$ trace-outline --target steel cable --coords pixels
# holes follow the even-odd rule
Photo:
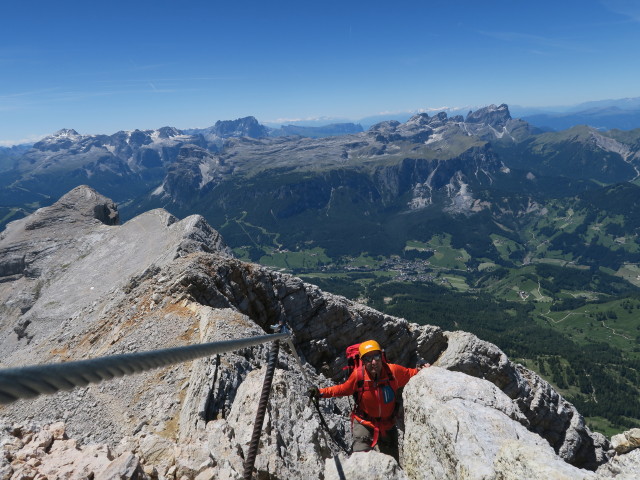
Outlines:
[[[252,337],[244,339],[215,342],[143,352],[106,356],[88,360],[5,369],[0,371],[0,404],[8,404],[20,399],[34,398],[42,394],[52,394],[62,390],[69,390],[110,379],[192,360],[199,358],[237,350],[274,341],[289,338],[289,332]]]
[[[243,480],[251,480],[256,457],[258,452],[259,442],[272,384],[274,374],[277,362],[279,349],[279,342],[275,341],[271,346],[269,353],[266,371],[261,394],[255,419],[253,432],[244,465]]]

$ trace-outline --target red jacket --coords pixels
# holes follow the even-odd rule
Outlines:
[[[389,382],[386,368],[383,366],[380,378],[375,382],[370,378],[365,368],[361,367],[355,369],[344,383],[335,386],[319,389],[322,398],[346,396],[354,394],[358,389],[357,380],[363,376],[358,370],[364,373],[364,390],[361,394],[359,403],[354,412],[355,419],[364,424],[371,427],[378,427],[383,431],[392,428],[395,424],[394,412],[395,412],[397,390],[406,385],[411,377],[418,373],[418,369],[408,368],[395,364],[387,364],[392,374],[393,379]]]

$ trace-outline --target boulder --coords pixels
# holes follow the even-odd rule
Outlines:
[[[279,478],[290,478],[321,479],[325,466],[325,460],[338,451],[321,426],[318,415],[304,394],[306,388],[303,377],[293,368],[289,370],[277,369],[274,376],[261,438],[259,454],[256,459],[255,468],[260,476],[269,474]],[[255,419],[265,373],[265,369],[253,370],[240,386],[228,417],[226,421],[235,434],[227,450],[241,450],[246,457]],[[333,405],[337,401],[329,400],[323,404],[323,415],[334,435],[344,438],[347,421],[346,415],[336,414]]]
[[[640,428],[635,428],[617,435],[614,435],[611,440],[611,445],[614,450],[619,454],[623,454],[629,452],[634,449],[640,447]]]
[[[523,415],[518,420],[523,426],[546,439],[563,459],[577,467],[593,469],[607,460],[608,441],[603,435],[591,432],[575,407],[554,390],[551,385],[536,374],[520,365],[512,363],[497,346],[482,340],[470,333],[460,332],[446,332],[447,346],[435,363],[438,366],[488,380],[494,384],[516,403]]]
[[[367,452],[353,453],[350,457],[338,456],[331,458],[325,460],[324,480],[344,480],[342,479],[357,480],[388,479],[399,480],[406,480],[410,479],[400,467],[393,457],[375,451]]]
[[[542,476],[530,477],[517,475],[510,470],[512,465],[517,463],[519,472],[554,471],[563,472],[564,478],[580,479],[589,478],[590,473],[567,464],[557,456],[546,440],[526,429],[522,424],[524,416],[515,403],[491,382],[435,367],[431,367],[420,372],[404,389],[405,431],[401,463],[409,478],[454,478],[477,479],[502,478],[549,478]]]
[[[617,455],[607,463],[598,468],[596,472],[598,479],[607,480],[605,479],[626,480],[637,480],[639,477],[638,472],[640,472],[640,449],[636,449],[624,455]]]
[[[107,467],[95,476],[95,480],[110,480],[114,479],[125,480],[136,480],[144,474],[141,468],[139,458],[130,453],[125,453],[120,456],[107,465]]]
[[[577,468],[560,460],[552,448],[532,448],[527,443],[516,440],[507,440],[501,446],[494,460],[495,477],[487,477],[499,480],[520,480],[524,479],[531,480],[596,480],[597,476],[593,472]]]

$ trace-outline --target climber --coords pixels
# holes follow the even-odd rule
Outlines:
[[[398,459],[398,453],[396,419],[397,407],[396,396],[399,389],[406,385],[411,377],[417,374],[420,369],[431,366],[427,363],[421,364],[416,368],[408,368],[395,364],[387,363],[384,352],[376,340],[369,340],[359,344],[355,367],[346,381],[340,385],[324,388],[311,387],[308,391],[309,398],[314,399],[354,395],[355,406],[351,414],[352,426],[352,452],[365,452],[374,449]]]

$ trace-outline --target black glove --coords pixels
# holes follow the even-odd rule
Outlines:
[[[307,391],[307,396],[309,397],[310,401],[317,401],[320,397],[320,393],[318,388],[314,386],[311,386]]]

